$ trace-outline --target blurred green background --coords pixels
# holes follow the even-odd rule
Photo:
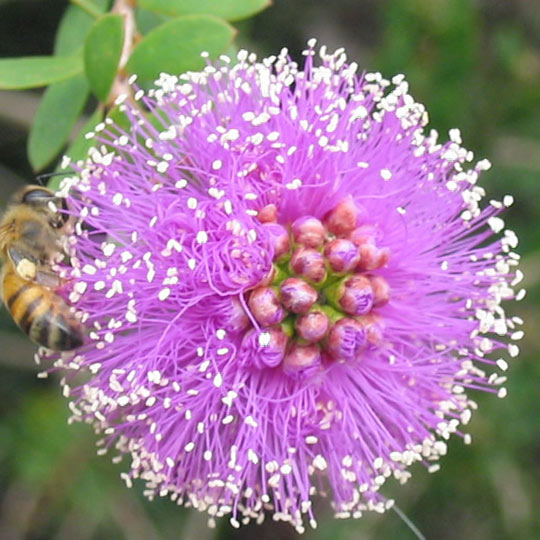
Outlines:
[[[254,18],[235,25],[240,29],[238,44],[263,54],[273,54],[286,45],[297,59],[308,37],[316,37],[330,48],[345,46],[351,59],[367,70],[378,70],[387,76],[405,72],[413,95],[428,107],[432,127],[438,129],[444,139],[449,128],[460,127],[465,146],[493,162],[493,169],[483,175],[482,184],[493,198],[511,192],[517,201],[505,217],[521,238],[522,269],[526,276],[527,298],[511,308],[527,321],[521,356],[510,363],[507,399],[476,395],[480,408],[470,425],[474,444],[466,447],[459,438],[451,442],[440,472],[431,475],[418,466],[408,486],[387,485],[385,490],[429,540],[461,539],[526,540],[540,538],[540,292],[540,205],[538,201],[540,174],[540,3],[532,0],[275,0],[274,6]],[[162,499],[149,503],[140,494],[141,486],[128,490],[118,476],[123,468],[96,454],[95,436],[88,426],[67,426],[68,410],[55,378],[36,379],[37,368],[33,362],[33,348],[2,309],[0,315],[0,539],[99,539],[235,539],[286,539],[298,537],[288,525],[269,522],[258,528],[250,526],[236,531],[225,520],[214,530],[207,529],[205,516]],[[57,24],[67,3],[59,0],[0,0],[0,57],[50,53]],[[26,136],[40,97],[40,92],[0,92],[0,204],[4,205],[9,193],[34,177],[26,158]],[[362,540],[411,539],[415,537],[395,513],[368,515],[359,520],[334,521],[324,500],[318,504],[319,528],[304,535],[309,540]]]

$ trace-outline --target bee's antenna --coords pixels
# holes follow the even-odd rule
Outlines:
[[[55,172],[42,174],[36,176],[36,182],[40,185],[45,186],[47,182],[46,181],[50,178],[56,176],[64,176],[72,174],[74,174],[74,171],[63,171],[59,172]]]
[[[391,508],[401,519],[407,526],[416,537],[419,540],[426,540],[426,537],[422,533],[416,526],[405,514],[395,503]]]

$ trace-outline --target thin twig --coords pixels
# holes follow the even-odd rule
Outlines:
[[[132,101],[132,89],[127,80],[128,76],[125,69],[128,60],[134,48],[136,42],[139,37],[135,22],[134,5],[131,0],[115,0],[111,10],[112,13],[116,13],[122,15],[124,19],[124,41],[120,60],[115,78],[113,82],[112,88],[105,105],[111,106],[119,95],[124,94],[128,96],[128,100]]]
[[[392,507],[392,509],[402,520],[416,537],[419,540],[426,540],[426,538],[421,532],[415,525],[395,503]]]

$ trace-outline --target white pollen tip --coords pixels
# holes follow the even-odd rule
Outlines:
[[[509,195],[505,195],[503,198],[503,202],[504,206],[508,207],[512,205],[514,203],[514,199],[513,196]]]
[[[197,233],[196,239],[199,244],[205,244],[208,240],[208,235],[206,231],[205,231],[202,230]]]
[[[158,295],[159,300],[162,301],[166,300],[170,295],[171,293],[171,289],[167,287],[161,290],[160,291]]]
[[[263,332],[259,335],[258,340],[259,346],[264,347],[266,347],[270,344],[271,340],[271,334],[268,332]]]
[[[507,371],[508,367],[508,363],[503,359],[498,359],[496,363],[497,363],[497,365],[501,371]]]

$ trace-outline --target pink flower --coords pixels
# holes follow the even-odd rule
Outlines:
[[[131,456],[126,479],[142,478],[149,491],[187,502],[214,517],[230,515],[232,524],[261,518],[267,508],[302,532],[306,520],[316,525],[311,500],[325,482],[337,515],[357,517],[365,510],[381,511],[392,504],[378,492],[389,476],[405,483],[410,465],[419,460],[430,467],[446,450],[446,441],[453,432],[467,438],[463,431],[474,405],[465,392],[472,388],[504,395],[491,353],[509,348],[506,338],[520,321],[505,317],[500,301],[513,298],[516,237],[497,216],[504,204],[479,205],[485,191],[475,184],[486,165],[485,160],[467,169],[472,154],[460,146],[458,131],[451,131],[451,142],[439,144],[435,132],[425,132],[426,110],[413,100],[401,75],[388,82],[377,73],[358,75],[343,53],[320,50],[320,66],[311,44],[302,69],[285,52],[260,62],[242,50],[233,66],[226,60],[199,73],[162,77],[138,105],[151,109],[159,128],[145,120],[128,101],[122,106],[132,124],[128,132],[107,122],[96,135],[96,148],[76,179],[66,183],[67,204],[78,219],[69,274],[75,284],[72,299],[90,331],[87,346],[57,361],[68,370],[89,372],[87,383],[71,382],[74,418],[92,422],[107,438],[106,448]]]

